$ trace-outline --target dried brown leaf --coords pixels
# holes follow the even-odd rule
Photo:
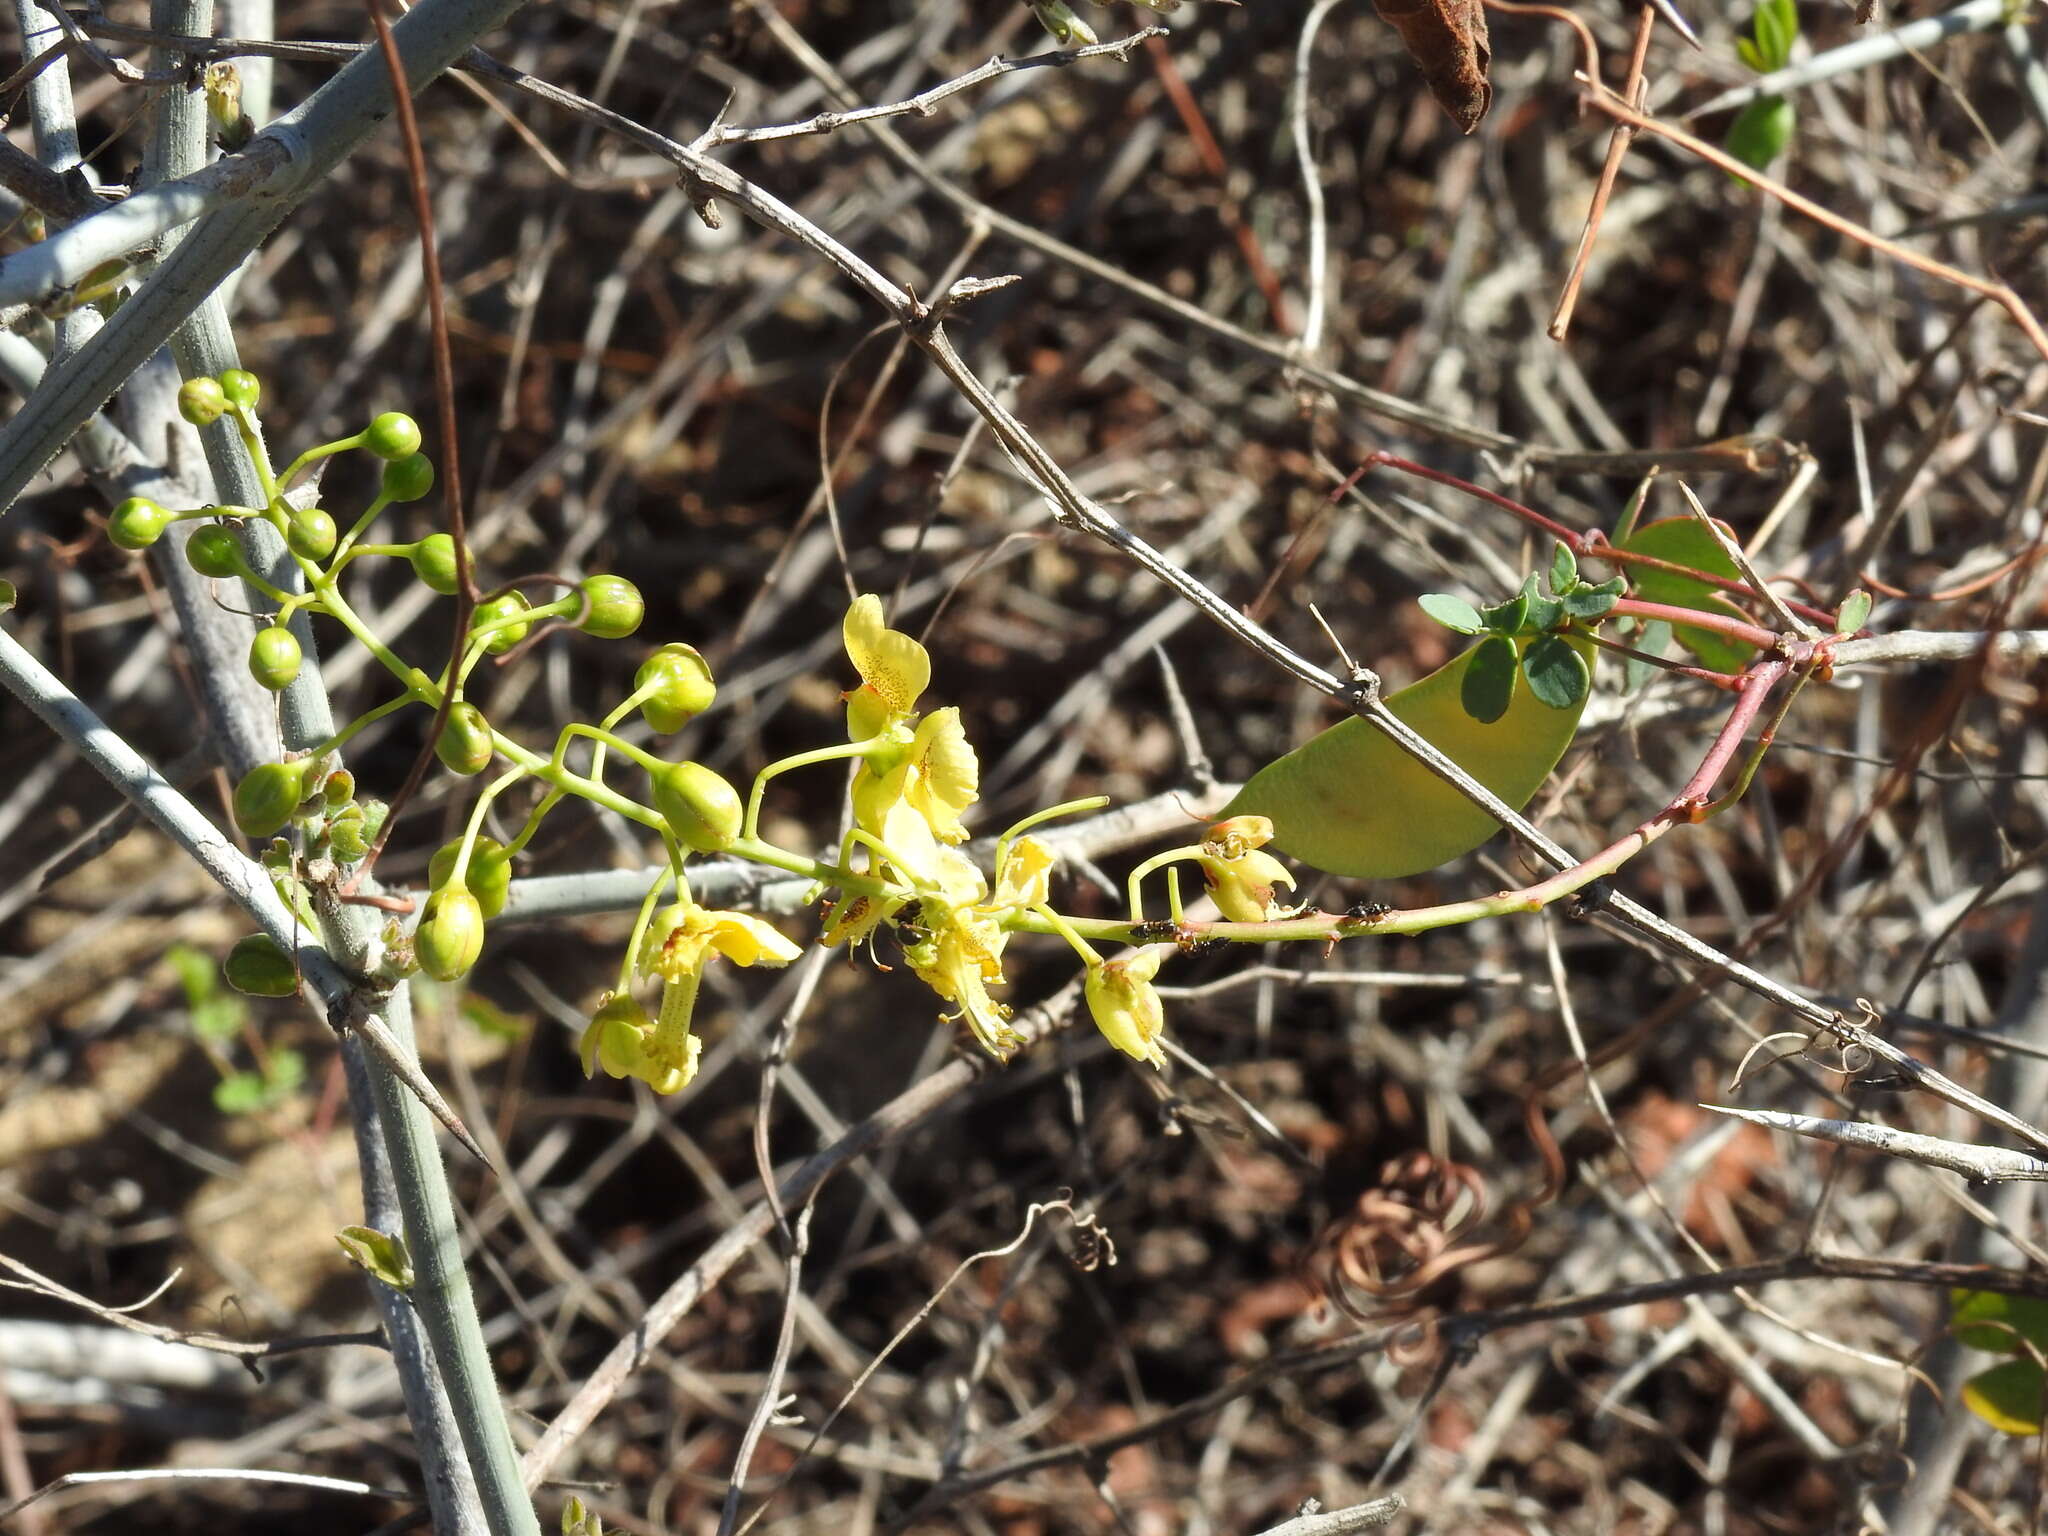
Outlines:
[[[1490,46],[1482,0],[1375,0],[1376,13],[1399,33],[1437,101],[1468,135],[1477,127],[1489,108],[1492,93],[1488,77]]]

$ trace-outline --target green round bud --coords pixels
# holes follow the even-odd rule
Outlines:
[[[248,661],[251,673],[263,687],[273,692],[280,692],[295,680],[301,668],[302,654],[300,644],[288,629],[274,625],[260,630],[252,640]]]
[[[112,511],[107,528],[112,542],[122,549],[133,551],[143,550],[154,544],[174,519],[172,512],[150,499],[138,496],[125,499]]]
[[[639,628],[644,614],[644,602],[638,589],[632,582],[615,575],[594,575],[583,580],[579,585],[588,600],[588,610],[580,624],[581,630],[598,638],[613,639],[626,637]]]
[[[650,727],[660,734],[671,734],[709,707],[716,697],[716,687],[707,663],[695,648],[679,642],[662,646],[639,667],[635,677],[635,692],[652,687],[656,690],[641,702],[640,710]]]
[[[472,633],[503,620],[509,620],[529,611],[529,605],[521,592],[513,591],[476,606],[472,621]],[[483,643],[486,652],[495,655],[504,654],[525,639],[531,627],[528,623],[514,623],[490,631]]]
[[[504,908],[511,877],[511,854],[501,842],[480,835],[473,843],[464,881],[477,900],[485,920],[496,917]],[[437,889],[445,885],[453,870],[462,842],[458,839],[445,845],[435,853],[430,863],[429,886]]]
[[[683,847],[699,852],[721,852],[729,848],[743,830],[744,804],[732,785],[714,771],[692,760],[663,766],[651,772],[654,803]]]
[[[451,535],[438,533],[422,539],[413,548],[410,559],[416,577],[431,590],[442,595],[453,595],[459,587],[455,545]]]
[[[218,420],[226,409],[227,401],[225,393],[219,381],[213,377],[202,376],[189,379],[181,385],[177,398],[179,414],[190,424],[196,427],[207,426]]]
[[[318,507],[294,508],[287,515],[287,543],[292,552],[306,559],[320,561],[332,554],[337,541],[337,530],[333,517]]]
[[[329,775],[322,786],[323,797],[328,807],[339,808],[345,806],[355,797],[355,780],[352,773],[344,769],[338,769]]]
[[[484,918],[477,898],[464,886],[446,886],[430,894],[414,939],[414,950],[422,969],[435,980],[451,983],[467,973],[474,965],[481,952],[484,935]]]
[[[231,369],[223,372],[219,378],[219,384],[226,399],[230,404],[252,411],[257,404],[261,393],[260,381],[253,373],[239,369]]]
[[[491,762],[494,750],[490,726],[481,711],[466,701],[452,706],[435,748],[437,757],[452,773],[467,777],[482,772]]]
[[[421,499],[431,491],[435,482],[435,472],[432,462],[423,453],[415,452],[385,465],[382,474],[382,494],[392,502],[407,503]]]
[[[297,994],[299,982],[295,963],[279,944],[267,934],[258,933],[245,936],[234,945],[223,962],[223,973],[230,986],[241,993],[269,997],[289,997]]]
[[[185,547],[187,563],[202,575],[218,579],[230,579],[239,574],[240,564],[239,546],[232,532],[221,524],[205,524],[195,530],[189,538]]]
[[[306,792],[305,778],[310,759],[294,760],[261,764],[250,770],[237,785],[233,798],[233,818],[237,827],[250,838],[268,838],[283,831]]]
[[[420,428],[413,418],[401,412],[386,412],[377,416],[362,433],[364,447],[378,457],[391,462],[403,460],[419,451],[422,439]]]

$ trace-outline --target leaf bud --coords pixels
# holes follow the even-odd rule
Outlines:
[[[484,934],[484,919],[478,900],[465,886],[449,885],[431,893],[414,939],[415,953],[423,970],[434,980],[453,983],[473,967],[481,952]]]
[[[377,416],[362,433],[363,445],[376,456],[390,462],[406,459],[420,449],[422,438],[421,431],[414,418],[402,412],[386,412]]]
[[[431,491],[435,482],[435,472],[432,462],[423,453],[416,452],[385,464],[382,472],[381,489],[384,496],[392,502],[407,503],[421,499]]]
[[[282,626],[272,625],[257,632],[252,641],[248,661],[251,673],[263,687],[273,692],[280,692],[296,680],[303,660],[300,644],[290,631]]]
[[[108,531],[112,542],[124,550],[137,551],[145,549],[154,544],[173,520],[174,513],[146,497],[128,497],[117,506],[109,518]]]
[[[480,836],[473,843],[464,881],[477,900],[483,916],[486,920],[496,917],[504,908],[511,878],[511,854],[502,843],[490,837]],[[430,863],[429,887],[439,889],[449,881],[461,846],[461,840],[457,838],[436,851]]]
[[[738,793],[725,779],[701,763],[687,761],[661,766],[651,772],[654,803],[683,847],[699,852],[720,852],[730,847],[744,826],[744,808]]]
[[[207,426],[218,420],[226,409],[227,398],[219,380],[205,375],[186,380],[179,389],[177,399],[179,413],[188,423],[196,427]]]
[[[512,591],[477,606],[472,622],[472,635],[502,621],[515,619],[530,609],[522,593]],[[490,628],[483,642],[485,652],[494,655],[504,654],[525,639],[531,628],[530,623],[510,623],[501,628]]]
[[[289,512],[287,524],[287,544],[293,553],[310,560],[325,560],[334,550],[337,540],[336,526],[331,515],[319,507],[294,508]]]
[[[343,862],[352,863],[361,859],[367,852],[371,839],[365,830],[365,820],[358,808],[350,807],[331,821],[327,829],[328,847],[335,858]]]
[[[219,376],[220,387],[227,401],[231,404],[252,411],[257,404],[261,393],[260,381],[252,372],[240,369],[228,369]]]
[[[245,994],[269,997],[289,997],[296,994],[299,984],[295,962],[268,934],[256,933],[243,937],[233,946],[223,962],[223,975],[234,989]]]
[[[233,818],[237,827],[250,838],[269,838],[283,831],[305,794],[306,772],[312,759],[294,759],[288,761],[259,764],[248,772],[237,785],[233,798]]]
[[[659,734],[671,734],[709,707],[716,697],[716,687],[707,663],[695,647],[673,642],[663,646],[643,662],[635,675],[635,691],[655,689],[639,706],[649,726]]]
[[[452,537],[444,532],[427,536],[414,545],[410,559],[416,577],[431,590],[442,595],[454,595],[458,586],[456,551]]]
[[[204,524],[193,532],[186,542],[185,553],[188,565],[202,575],[218,579],[231,579],[240,573],[240,548],[233,533],[222,524]]]
[[[494,749],[490,727],[482,712],[468,702],[460,702],[452,706],[435,748],[439,760],[452,772],[467,777],[482,772],[490,763]]]
[[[585,632],[601,639],[616,639],[628,636],[638,629],[644,615],[644,603],[638,588],[630,581],[615,575],[601,574],[586,578],[579,585],[588,602],[588,609],[579,626]]]

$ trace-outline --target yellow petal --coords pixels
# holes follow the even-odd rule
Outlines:
[[[709,942],[721,955],[741,966],[763,965],[784,966],[800,957],[802,949],[769,923],[745,914],[733,912],[707,913],[710,920]]]
[[[968,835],[959,818],[978,797],[978,760],[961,724],[958,708],[949,707],[932,712],[919,724],[910,755],[912,772],[908,784],[908,796],[941,840],[951,843],[963,842]]]
[[[989,905],[997,909],[1041,905],[1049,901],[1050,872],[1054,861],[1050,849],[1038,839],[1026,836],[1016,840],[1009,848]]]
[[[930,681],[930,658],[924,647],[909,635],[886,627],[880,598],[866,593],[855,600],[846,615],[842,629],[848,656],[867,687],[873,689],[892,714],[908,714]]]

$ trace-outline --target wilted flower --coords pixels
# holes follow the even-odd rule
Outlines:
[[[1294,888],[1294,877],[1276,858],[1260,850],[1274,835],[1273,823],[1265,816],[1243,815],[1214,824],[1205,839],[1198,855],[1209,893],[1227,920],[1260,923],[1280,914],[1276,891]]]
[[[1112,1045],[1129,1056],[1159,1068],[1165,1065],[1164,1053],[1156,1042],[1164,1023],[1163,1005],[1152,983],[1160,964],[1160,951],[1146,947],[1089,967],[1085,985],[1086,1002],[1097,1026]]]

